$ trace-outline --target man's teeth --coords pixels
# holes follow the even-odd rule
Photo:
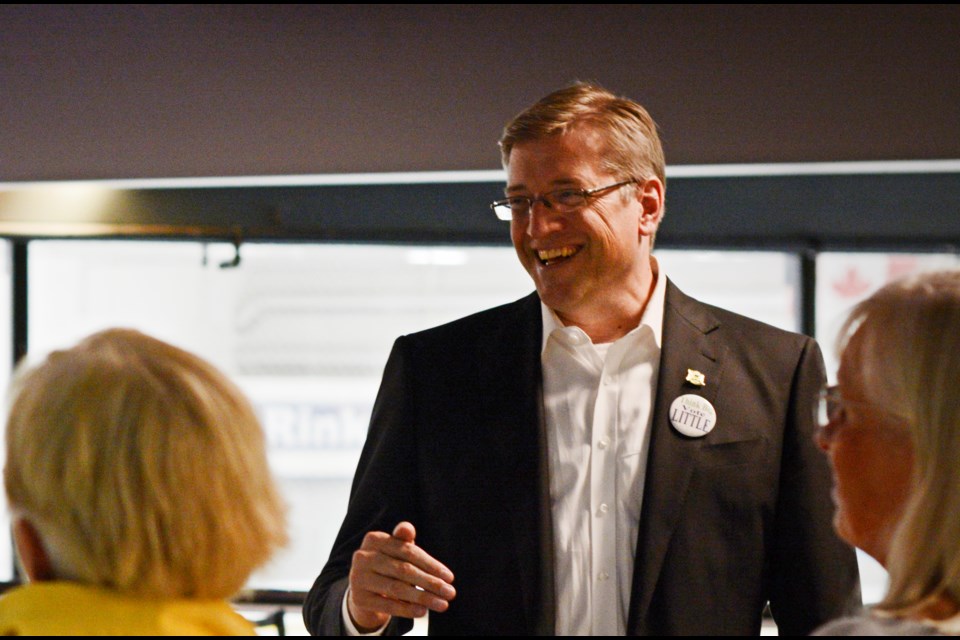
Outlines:
[[[543,262],[548,263],[559,258],[565,258],[574,255],[577,251],[577,249],[573,247],[564,247],[562,248],[537,251],[538,258]]]

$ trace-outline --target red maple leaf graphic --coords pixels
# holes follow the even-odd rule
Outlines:
[[[864,295],[870,288],[870,282],[861,277],[856,267],[850,267],[841,279],[835,280],[832,284],[833,289],[842,297],[849,298],[854,298]]]

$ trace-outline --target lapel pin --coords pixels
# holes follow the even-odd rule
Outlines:
[[[698,387],[704,387],[706,383],[705,375],[699,371],[691,369],[687,369],[687,372],[685,380],[691,384]]]
[[[688,437],[697,438],[707,435],[715,426],[717,418],[716,410],[708,400],[696,394],[686,394],[676,398],[671,405],[670,409],[669,418],[672,425],[678,432]]]

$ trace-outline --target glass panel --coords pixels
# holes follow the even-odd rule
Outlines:
[[[68,345],[97,330],[118,325],[134,327],[204,356],[230,375],[250,395],[265,425],[273,469],[289,502],[292,545],[250,580],[253,588],[307,590],[325,562],[346,508],[349,488],[384,365],[394,339],[401,334],[429,327],[523,296],[533,289],[511,248],[442,248],[353,245],[246,245],[241,248],[242,262],[238,268],[220,268],[234,257],[232,245],[164,242],[32,241],[29,252],[29,332],[31,356]]]
[[[952,254],[857,253],[826,252],[818,255],[816,269],[815,318],[816,334],[823,350],[830,382],[835,383],[838,361],[835,344],[838,331],[851,308],[885,284],[901,277],[926,271],[960,267],[960,260]],[[864,552],[858,550],[864,603],[871,604],[881,600],[887,588],[887,575],[882,566]]]
[[[800,261],[796,255],[777,252],[733,251],[668,250],[662,249],[655,252],[662,271],[684,292],[704,302],[728,309],[790,331],[799,331],[801,326],[800,311]]]
[[[834,382],[838,364],[835,346],[837,334],[846,316],[853,307],[885,284],[904,276],[934,270],[956,268],[960,265],[960,258],[951,254],[858,253],[824,252],[817,257],[816,276],[816,335],[823,348],[829,379]]]
[[[0,240],[0,262],[3,266],[3,271],[0,277],[0,362],[5,363],[0,366],[0,389],[7,390],[12,370],[13,356],[13,327],[12,298],[13,294],[12,271],[12,247],[10,241]],[[0,512],[0,549],[14,550],[10,532],[10,521],[8,509],[4,508]],[[8,557],[0,552],[0,581],[11,581],[14,576],[14,563],[12,555]],[[0,456],[5,456],[3,440],[0,438]]]

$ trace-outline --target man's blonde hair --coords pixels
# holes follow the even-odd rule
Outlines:
[[[248,400],[222,373],[197,356],[133,330],[113,329],[94,334],[69,350],[52,352],[41,365],[17,373],[6,431],[5,488],[12,511],[30,521],[39,532],[56,578],[103,586],[136,595],[154,597],[228,598],[242,588],[252,570],[264,563],[285,540],[285,508],[268,469],[263,431]]]
[[[508,166],[511,151],[516,144],[565,133],[579,126],[591,126],[602,135],[607,147],[602,168],[611,174],[626,179],[642,180],[654,176],[666,185],[664,154],[655,123],[645,108],[630,99],[619,97],[595,84],[579,82],[553,92],[519,114],[507,124],[499,143],[504,167]]]
[[[889,591],[878,607],[892,613],[907,614],[921,609],[944,594],[960,604],[960,356],[960,270],[920,275],[889,284],[853,309],[841,332],[840,347],[860,373],[866,400],[904,418],[911,433],[914,462],[911,491],[902,517],[892,539],[886,563],[889,574]]]

